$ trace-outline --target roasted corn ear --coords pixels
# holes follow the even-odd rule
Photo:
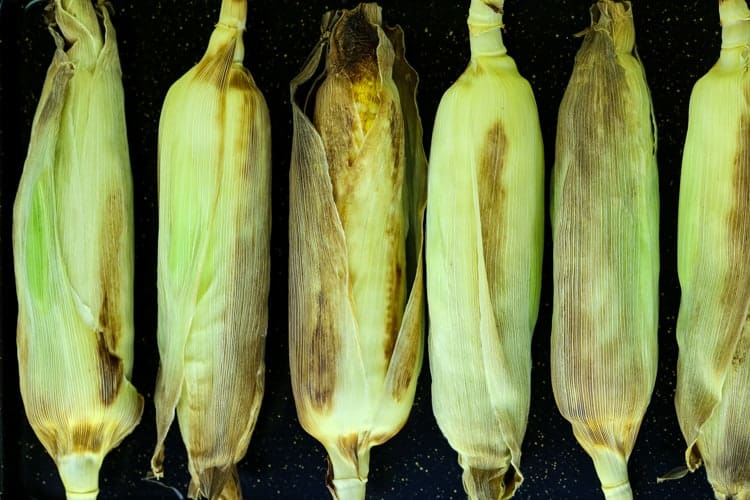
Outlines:
[[[658,223],[659,213],[658,180],[655,152],[655,131],[651,101],[643,68],[634,51],[635,33],[630,2],[601,0],[591,8],[592,23],[577,54],[572,76],[560,107],[552,190],[551,213],[553,244],[553,305],[551,352],[552,383],[557,404],[563,416],[571,422],[576,438],[593,460],[606,498],[632,498],[626,465],[652,393],[657,367],[659,240]]]
[[[163,474],[164,441],[176,413],[187,453],[191,479],[189,496],[228,499],[242,498],[235,464],[245,455],[256,422],[264,390],[264,353],[268,314],[271,209],[270,200],[271,161],[270,122],[267,106],[249,71],[243,65],[244,49],[242,37],[246,25],[246,0],[223,0],[219,19],[203,58],[169,89],[162,111],[159,130],[158,340],[160,365],[155,395],[157,430],[157,444],[151,467],[158,478]]]
[[[417,75],[405,60],[402,29],[382,28],[380,7],[371,3],[323,16],[323,37],[300,74],[291,83],[294,131],[290,175],[289,329],[291,377],[298,417],[303,428],[325,446],[329,457],[329,487],[335,499],[364,499],[371,447],[384,442],[400,431],[410,412],[423,353],[423,321],[422,230],[425,195],[426,162],[422,145],[422,132],[415,101]],[[309,108],[300,102],[299,87],[309,83],[308,95],[315,103]],[[323,81],[314,78],[326,51]]]
[[[68,498],[97,498],[98,476],[105,455],[128,435],[140,420],[144,401],[129,381],[133,365],[133,193],[126,130],[121,72],[115,34],[107,9],[88,0],[56,0],[51,4],[55,20],[50,29],[57,47],[46,78],[32,128],[30,143],[14,207],[13,222],[13,242],[18,306],[17,344],[21,393],[29,422],[40,441],[55,461]]]
[[[677,417],[687,442],[686,461],[689,469],[694,470],[704,462],[708,478],[718,499],[750,499],[750,317],[750,105],[750,13],[744,0],[720,0],[719,7],[722,29],[722,46],[718,62],[695,84],[690,101],[689,122],[682,163],[678,225],[678,270],[682,292],[677,328],[679,350],[676,397]]]
[[[538,312],[540,294],[544,219],[544,164],[541,131],[533,92],[506,51],[501,34],[503,2],[498,0],[472,0],[469,14],[471,57],[468,67],[442,98],[437,114],[431,144],[426,235],[427,292],[430,322],[429,347],[433,410],[441,430],[459,455],[464,487],[470,499],[509,499],[521,483],[520,454],[529,411],[531,372],[531,339]]]

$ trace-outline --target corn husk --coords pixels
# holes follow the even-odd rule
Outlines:
[[[551,348],[552,383],[556,401],[563,416],[571,422],[576,438],[593,460],[606,498],[632,498],[626,465],[653,390],[657,367],[658,288],[659,255],[658,222],[659,204],[653,114],[643,67],[634,52],[635,33],[630,2],[604,0],[592,5],[592,26],[587,30],[560,108],[551,205],[553,245],[554,288]]]
[[[679,350],[676,405],[679,422],[687,443],[686,460],[689,469],[694,470],[704,462],[709,480],[718,499],[750,499],[750,345],[750,322],[747,314],[750,304],[750,226],[750,78],[747,71],[750,54],[750,13],[744,0],[721,0],[719,6],[722,27],[722,47],[719,60],[709,72],[696,83],[691,97],[688,129],[682,165],[678,229],[678,266],[682,295],[677,327]]]
[[[56,0],[52,5],[55,22],[50,28],[57,47],[48,71],[32,128],[30,144],[14,207],[13,236],[16,284],[19,308],[17,334],[20,387],[26,413],[33,430],[57,465],[68,498],[84,499],[97,497],[99,469],[106,454],[134,429],[140,419],[144,401],[129,381],[133,364],[133,200],[120,67],[115,34],[107,8],[94,7],[90,0]]]
[[[151,467],[158,478],[163,474],[164,441],[176,412],[187,453],[191,479],[189,496],[216,499],[242,498],[235,465],[245,455],[258,415],[264,388],[264,352],[268,313],[271,207],[270,121],[266,103],[248,70],[243,67],[244,48],[242,40],[247,9],[245,0],[223,0],[219,19],[203,59],[170,88],[161,113],[159,136],[158,342],[161,361],[155,394],[157,433],[157,444]]]
[[[424,210],[426,163],[421,143],[421,129],[415,99],[417,75],[404,59],[403,33],[400,28],[382,28],[380,8],[375,4],[362,4],[354,9],[325,14],[323,21],[323,37],[299,75],[291,83],[294,130],[290,176],[290,209],[289,318],[291,378],[298,416],[302,427],[326,447],[330,463],[328,485],[334,498],[364,498],[371,447],[389,440],[404,425],[412,404],[423,351],[422,219]],[[313,79],[326,51],[324,80]],[[311,82],[308,99],[301,98],[299,87]]]
[[[472,56],[468,68],[443,96],[437,113],[431,145],[426,238],[427,286],[430,321],[429,348],[433,408],[439,427],[459,456],[465,490],[471,499],[510,498],[523,480],[520,470],[521,446],[529,413],[531,370],[531,339],[538,312],[541,278],[544,208],[544,167],[542,139],[536,105],[530,85],[519,73],[503,42],[501,33],[503,1],[472,0],[468,21]]]

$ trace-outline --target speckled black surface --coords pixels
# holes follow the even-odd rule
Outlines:
[[[100,480],[101,498],[178,498],[171,490],[145,481],[155,437],[153,391],[158,361],[156,351],[156,132],[161,105],[168,87],[200,58],[218,14],[219,0],[112,0],[123,70],[135,198],[136,236],[136,358],[133,382],[147,400],[142,423],[105,461]],[[356,5],[345,1],[250,0],[245,60],[269,104],[273,125],[273,219],[271,311],[268,339],[266,393],[254,437],[239,469],[246,498],[330,498],[324,484],[326,464],[324,449],[298,426],[292,398],[287,355],[286,287],[288,171],[292,131],[287,82],[296,74],[318,37],[320,17],[326,10]],[[653,397],[630,462],[631,482],[636,498],[691,499],[712,498],[702,470],[681,480],[657,484],[656,477],[682,464],[684,441],[678,429],[673,403],[677,346],[673,332],[680,298],[675,259],[679,171],[691,86],[717,60],[720,41],[717,2],[705,0],[634,0],[638,47],[652,92],[659,130],[659,162],[661,186],[662,256],[659,372]],[[29,138],[32,118],[54,47],[45,26],[41,4],[24,11],[20,0],[4,0],[0,9],[0,136],[2,291],[1,379],[0,497],[11,499],[63,499],[63,491],[53,465],[27,424],[20,400],[14,342],[16,308],[10,243],[11,209]],[[551,311],[550,244],[548,229],[540,315],[533,344],[533,393],[529,424],[523,448],[522,467],[526,480],[516,496],[522,499],[584,499],[601,497],[591,462],[575,442],[569,425],[561,418],[554,403],[549,378],[549,335]],[[536,94],[545,142],[548,174],[552,164],[557,111],[580,41],[572,36],[588,25],[588,0],[507,1],[505,41],[522,74],[530,80]],[[404,429],[391,441],[373,450],[367,498],[464,498],[456,458],[438,430],[430,408],[428,369],[425,363],[412,413]],[[441,93],[456,79],[469,59],[465,19],[469,1],[382,0],[386,22],[404,26],[408,58],[420,75],[419,100],[427,144]],[[165,483],[185,493],[188,480],[184,450],[175,425],[168,439]]]

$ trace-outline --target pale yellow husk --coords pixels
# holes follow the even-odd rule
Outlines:
[[[592,24],[577,55],[573,73],[560,108],[555,163],[552,182],[551,218],[553,241],[553,284],[554,288],[551,348],[552,383],[556,401],[563,416],[571,422],[576,438],[592,458],[606,498],[632,498],[626,466],[653,389],[657,367],[659,241],[658,224],[659,213],[658,185],[652,108],[644,70],[634,51],[635,34],[630,2],[602,0],[592,6]]]
[[[744,0],[721,0],[719,6],[722,28],[722,48],[718,62],[696,83],[691,97],[688,129],[682,163],[678,228],[678,267],[682,296],[677,326],[679,349],[676,407],[680,425],[687,442],[686,461],[689,469],[694,470],[703,463],[717,498],[750,499],[750,337],[748,310],[750,303],[750,145],[750,13]]]
[[[264,352],[268,315],[271,209],[271,159],[270,120],[265,100],[242,62],[244,55],[242,36],[245,28],[246,0],[223,0],[220,17],[202,60],[170,88],[162,110],[159,132],[158,338],[160,365],[155,395],[157,432],[157,444],[151,466],[157,477],[163,475],[164,441],[176,412],[191,474],[190,497],[232,499],[242,497],[235,464],[245,455],[258,415],[264,388]]]
[[[402,30],[382,28],[380,7],[364,3],[355,9],[326,14],[323,21],[324,36],[301,72],[291,83],[294,129],[290,177],[290,232],[289,297],[290,363],[293,391],[301,426],[325,446],[330,462],[328,485],[335,499],[364,498],[371,447],[386,441],[401,429],[411,409],[423,351],[422,221],[424,212],[426,164],[415,98],[417,75],[405,60]],[[325,79],[314,79],[326,49]],[[311,82],[309,104],[298,88]]]
[[[523,479],[520,470],[521,445],[526,427],[530,401],[531,339],[538,312],[541,278],[544,208],[544,167],[542,138],[535,100],[530,85],[520,74],[505,48],[500,29],[502,25],[502,1],[473,0],[470,8],[471,60],[467,69],[443,96],[436,117],[431,146],[426,235],[427,288],[430,323],[429,348],[433,410],[440,428],[459,456],[465,489],[470,499],[511,498]]]
[[[56,0],[52,6],[56,24],[49,29],[58,45],[46,79],[33,124],[29,149],[14,207],[13,236],[16,284],[19,308],[17,338],[21,393],[29,422],[48,453],[55,459],[68,498],[96,498],[98,491],[98,473],[105,455],[130,433],[140,420],[144,401],[129,381],[133,365],[133,230],[132,184],[127,141],[121,72],[115,34],[107,8],[93,6],[90,0]]]

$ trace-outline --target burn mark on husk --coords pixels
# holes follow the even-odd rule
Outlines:
[[[215,86],[219,91],[223,91],[226,87],[228,83],[229,70],[233,62],[233,58],[236,44],[236,39],[213,50],[209,46],[209,50],[194,68],[196,80],[209,83]]]
[[[80,423],[72,426],[70,438],[71,440],[72,450],[68,450],[59,448],[58,451],[63,453],[68,452],[78,453],[91,452],[95,453],[100,451],[102,447],[102,432],[99,426],[86,423]]]
[[[100,398],[105,405],[111,404],[117,396],[123,376],[123,364],[121,359],[112,352],[118,344],[122,333],[121,314],[120,306],[117,299],[121,286],[120,264],[122,248],[123,216],[122,198],[120,192],[115,190],[109,195],[105,209],[106,216],[100,230],[100,240],[103,244],[99,270],[102,293],[102,300],[100,305],[98,318],[99,330],[97,334],[97,354],[100,382]]]
[[[110,405],[115,399],[119,391],[120,384],[123,377],[123,365],[121,359],[109,351],[107,344],[104,338],[104,332],[99,332],[97,339],[97,354],[100,383],[101,383],[100,398],[105,405]]]
[[[390,264],[388,303],[386,313],[386,335],[384,341],[385,360],[390,360],[400,331],[406,299],[405,294],[405,276],[403,272],[403,260],[405,255],[400,253],[401,242],[405,237],[404,225],[408,222],[402,217],[402,211],[398,210],[390,215],[391,219],[386,236],[390,242],[390,248],[396,249],[393,256],[394,260]],[[404,163],[404,152],[402,148],[403,120],[396,103],[392,101],[390,108],[390,117],[389,124],[390,128],[392,161],[391,181],[395,191],[403,191]]]
[[[344,14],[340,22],[336,25],[332,39],[330,62],[333,70],[343,72],[354,82],[370,77],[374,73],[378,73],[377,54],[379,39],[377,31],[368,18],[362,8],[358,8]]]
[[[721,303],[727,306],[728,318],[728,331],[731,336],[737,335],[738,342],[725,342],[725,347],[720,354],[721,359],[725,360],[731,357],[733,365],[744,359],[744,354],[738,351],[743,350],[742,339],[747,319],[746,309],[749,301],[750,287],[750,254],[747,250],[750,246],[750,145],[746,139],[750,133],[750,113],[745,112],[741,118],[737,135],[738,150],[735,156],[732,187],[733,191],[734,205],[727,215],[726,219],[728,240],[726,247],[728,266],[726,272],[726,278],[721,294]],[[746,105],[750,104],[750,86],[746,86],[744,98]],[[731,353],[728,349],[735,349]]]
[[[312,333],[308,347],[310,363],[310,381],[307,385],[311,404],[316,410],[327,411],[331,407],[336,378],[336,363],[338,347],[336,338],[329,319],[333,312],[323,292],[318,292],[317,323]]]
[[[342,454],[344,456],[349,459],[350,463],[354,464],[358,469],[359,455],[359,434],[355,432],[338,438],[338,447]]]
[[[504,252],[506,235],[504,217],[506,193],[503,178],[503,171],[505,166],[507,138],[502,122],[496,122],[488,131],[485,138],[477,174],[482,238],[486,271],[491,297],[495,298],[503,286]]]

